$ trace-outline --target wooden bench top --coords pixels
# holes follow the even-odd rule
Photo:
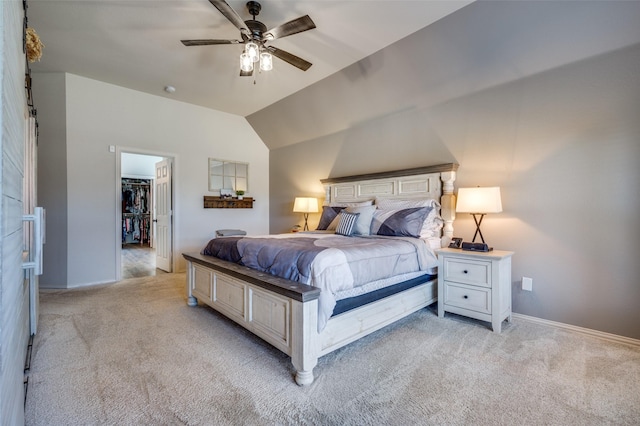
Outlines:
[[[301,302],[305,302],[317,299],[319,297],[321,290],[315,287],[282,278],[249,268],[245,266],[222,260],[211,256],[203,255],[199,253],[182,253],[183,257],[188,261],[199,264],[260,287],[270,291]]]

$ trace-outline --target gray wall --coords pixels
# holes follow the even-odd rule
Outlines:
[[[521,314],[640,339],[640,290],[634,268],[639,256],[640,227],[636,216],[640,205],[640,142],[640,2],[478,2],[459,11],[327,79],[247,118],[271,149],[270,156],[271,196],[271,232],[283,232],[302,219],[291,211],[293,198],[298,195],[322,196],[321,178],[455,162],[460,165],[457,186],[501,186],[504,212],[486,217],[482,227],[485,238],[495,248],[515,251],[512,274],[514,311]],[[470,241],[475,227],[469,215],[458,215],[454,234]],[[533,277],[533,292],[521,291],[521,276]]]
[[[124,152],[146,153],[174,158],[173,181],[174,192],[173,221],[173,235],[174,271],[184,271],[186,266],[181,252],[199,252],[215,234],[215,229],[240,228],[255,234],[268,233],[269,151],[255,132],[242,117],[128,89],[71,74],[36,74],[34,79],[41,82],[34,90],[39,101],[38,109],[41,116],[39,158],[41,204],[47,209],[48,225],[59,227],[48,231],[44,255],[46,260],[59,262],[54,266],[45,266],[40,286],[52,288],[78,287],[115,281],[118,250],[121,244],[121,224],[119,220],[120,194],[116,194],[117,155],[108,149],[114,145]],[[203,195],[218,195],[208,191],[208,157],[245,162],[249,163],[249,195],[257,199],[253,209],[203,209]]]
[[[22,262],[23,228],[22,221],[23,207],[22,198],[24,162],[25,120],[27,113],[24,85],[25,65],[25,56],[22,50],[22,33],[23,11],[21,2],[0,2],[0,74],[1,78],[0,85],[0,186],[1,190],[0,227],[0,242],[2,253],[0,260],[0,425],[19,425],[24,423],[24,401],[23,370],[29,334],[28,288],[25,284]]]
[[[41,137],[38,146],[38,156],[42,159],[38,165],[38,175],[39,203],[46,208],[46,237],[48,242],[44,245],[43,260],[43,269],[44,273],[40,281],[40,286],[44,288],[51,287],[59,287],[58,283],[67,283],[67,252],[68,242],[67,233],[68,229],[67,212],[67,158],[66,135],[66,108],[60,106],[66,104],[66,83],[65,74],[57,73],[55,74],[38,74],[33,83],[33,92],[38,95],[38,120]],[[46,92],[47,96],[39,96]]]

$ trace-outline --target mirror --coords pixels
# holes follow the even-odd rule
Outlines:
[[[235,191],[239,190],[248,191],[248,163],[236,162],[211,158],[209,158],[209,191],[217,191],[224,190]]]

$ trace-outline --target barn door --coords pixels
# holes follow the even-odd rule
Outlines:
[[[172,164],[171,159],[166,159],[155,164],[155,221],[156,228],[155,237],[156,259],[156,267],[167,272],[172,272],[172,191],[171,174]]]
[[[29,302],[30,334],[34,335],[37,331],[39,308],[39,277],[42,273],[43,265],[43,249],[45,230],[44,225],[44,209],[36,206],[37,200],[36,175],[37,165],[37,125],[34,117],[29,117],[25,134],[24,168],[23,189],[23,268],[25,272],[25,278],[28,282],[29,290]]]

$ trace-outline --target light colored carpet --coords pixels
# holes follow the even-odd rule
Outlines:
[[[433,306],[320,359],[312,386],[298,387],[293,380],[293,368],[288,357],[205,306],[191,308],[186,305],[184,274],[167,274],[162,276],[130,279],[112,285],[80,290],[49,291],[41,294],[40,332],[35,336],[26,407],[27,425],[151,424],[156,425],[431,425],[590,425],[619,424],[638,425],[640,421],[640,349],[545,326],[523,322],[506,323],[501,334],[491,333],[486,324],[449,314],[443,319],[438,319]]]

